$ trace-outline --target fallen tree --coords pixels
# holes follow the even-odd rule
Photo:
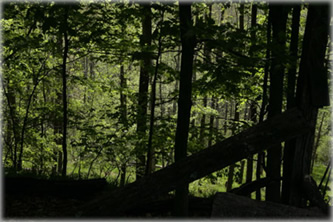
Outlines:
[[[299,110],[295,108],[261,123],[235,136],[231,137],[208,148],[192,155],[179,162],[171,165],[150,175],[140,179],[135,182],[106,194],[102,195],[89,203],[81,207],[78,213],[77,211],[75,216],[120,216],[129,209],[147,202],[158,195],[172,191],[184,181],[189,183],[227,166],[250,156],[263,150],[271,148],[274,145],[307,132],[310,128]],[[73,214],[73,212],[68,212],[68,216]]]
[[[315,218],[328,218],[328,214],[324,214],[320,209],[305,209],[271,202],[267,201],[259,201],[250,199],[250,198],[230,193],[217,193],[214,199],[211,217],[214,218],[279,218],[288,218],[292,219],[308,217]]]

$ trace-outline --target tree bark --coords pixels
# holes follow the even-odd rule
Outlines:
[[[287,110],[295,106],[295,96],[296,76],[297,68],[298,44],[299,28],[300,14],[301,6],[296,4],[293,8],[292,27],[291,39],[290,48],[290,54],[291,58],[290,67],[287,74],[288,83],[287,88]],[[284,177],[282,185],[281,201],[286,204],[288,204],[289,194],[290,196],[290,188],[289,190],[291,179],[291,175],[294,155],[295,149],[294,150],[295,144],[295,139],[285,142],[285,148],[283,159],[283,177]]]
[[[232,190],[233,181],[234,173],[235,164],[233,164],[229,166],[228,177],[226,185],[226,191],[228,192]]]
[[[64,48],[63,57],[62,72],[63,92],[63,138],[62,143],[63,159],[62,176],[64,177],[66,176],[67,168],[67,121],[68,123],[67,116],[67,77],[66,70],[67,72],[66,66],[68,53],[69,43],[67,31],[68,27],[68,20],[67,22],[68,16],[68,10],[69,9],[65,8],[64,17],[64,33],[63,31],[64,39]]]
[[[251,29],[252,27],[251,36],[251,46],[249,54],[252,57],[254,53],[255,44],[256,40],[256,33],[254,30],[257,24],[257,5],[254,3],[252,3],[251,16]],[[253,156],[247,159],[247,166],[246,181],[247,183],[252,181],[253,173]],[[254,123],[256,123],[257,119],[256,118],[257,113],[256,108],[257,99],[253,101],[251,101],[250,108],[250,117],[249,119]],[[255,73],[254,71],[252,74],[252,77],[254,77]]]
[[[214,115],[210,115],[209,130],[208,147],[210,147],[213,143],[214,127]],[[216,109],[217,104],[216,103],[216,97],[213,96],[212,99],[211,103],[211,107],[212,109]],[[214,129],[217,130],[217,129],[218,128]]]
[[[228,192],[229,191],[232,189],[232,185],[234,180],[234,172],[235,164],[233,164],[229,166],[228,179],[226,188]],[[236,129],[239,119],[239,103],[237,102],[235,103],[234,116],[234,122],[232,131],[232,135],[235,135]]]
[[[146,170],[145,174],[151,174],[154,170],[155,163],[155,159],[154,148],[153,149],[152,143],[154,128],[155,109],[156,103],[156,89],[157,77],[159,65],[159,60],[161,56],[162,44],[162,37],[161,33],[160,33],[158,41],[158,53],[157,55],[155,68],[152,85],[151,94],[151,105],[150,120],[150,124],[148,142],[147,162],[146,166]],[[163,22],[163,18],[164,14],[163,14],[161,19],[161,23]]]
[[[220,109],[219,105],[218,100],[219,99],[215,98],[216,99],[215,104],[216,102],[216,109],[218,113],[218,116],[215,121],[215,138],[216,138],[215,142],[217,142],[221,141],[219,131],[220,131],[219,127],[220,129],[220,123],[219,125],[220,119]]]
[[[121,123],[125,126],[123,127],[128,128],[127,111],[127,97],[125,93],[123,92],[125,88],[126,90],[127,88],[127,80],[125,76],[124,67],[123,63],[120,68],[120,88],[121,86],[120,93],[120,101]],[[122,188],[125,184],[126,172],[127,167],[126,160],[123,160],[122,164],[121,162],[120,172],[121,170],[120,182],[120,186],[122,186]]]
[[[297,137],[295,145],[295,151],[291,176],[289,203],[296,206],[304,206],[306,203],[306,199],[299,188],[302,185],[304,176],[310,174],[310,169],[314,138],[315,127],[317,118],[318,108],[329,105],[327,71],[324,65],[326,49],[328,37],[328,30],[329,20],[328,5],[322,4],[310,4],[308,11],[307,19],[303,43],[299,74],[297,82],[296,100],[296,104],[300,109],[311,127],[311,131],[304,135]]]
[[[186,4],[180,3],[179,8],[180,27],[182,50],[181,62],[180,79],[179,97],[178,104],[178,112],[176,133],[175,142],[175,161],[176,163],[186,158],[187,154],[187,147],[191,106],[192,92],[192,83],[193,61],[195,42],[195,37],[193,31],[191,15],[191,4]],[[185,178],[180,180],[180,184],[176,187],[175,198],[175,203],[173,215],[177,217],[182,217],[187,216],[188,212],[188,184]]]
[[[321,188],[324,181],[328,172],[331,167],[330,164],[331,166],[331,161],[330,161],[327,166],[326,168],[323,176],[318,187],[319,187],[319,190]],[[330,178],[330,174],[329,173],[328,180]]]
[[[224,134],[226,137],[228,126],[228,103],[226,100],[224,105],[225,107],[225,114],[223,128],[224,126]]]
[[[206,114],[204,113],[203,112],[200,124],[200,129],[199,140],[202,146],[205,146],[205,133],[206,129],[205,131],[206,125]],[[204,96],[203,101],[203,107],[206,108],[207,106],[207,96]]]
[[[267,89],[268,77],[270,65],[270,51],[269,47],[271,43],[271,11],[269,11],[267,28],[267,32],[266,41],[267,39],[266,46],[266,57],[265,55],[266,60],[265,65],[264,72],[263,87],[262,85],[263,90],[262,99],[262,103],[260,108],[259,119],[259,123],[263,122],[266,111],[267,99]],[[262,163],[264,162],[265,158],[265,156],[263,152],[259,152],[258,155],[256,173],[256,179],[259,180],[261,176],[260,177],[263,167]],[[256,199],[259,200],[261,199],[261,191],[259,188],[256,193]]]
[[[270,89],[269,106],[268,119],[282,112],[283,89],[284,67],[285,48],[286,42],[286,25],[288,13],[288,6],[279,5],[270,5],[270,9],[272,17],[272,27],[273,31],[272,46],[275,50],[272,50],[272,63],[270,73]],[[277,148],[271,150],[267,152],[267,177],[274,179],[280,178],[281,164],[281,159],[282,151],[281,144],[276,144]],[[266,200],[276,202],[280,202],[280,182],[276,182],[266,187]]]
[[[137,132],[139,141],[136,147],[137,162],[136,165],[136,177],[137,179],[141,178],[144,174],[145,164],[145,157],[144,152],[146,145],[146,139],[145,141],[147,126],[146,122],[147,120],[147,113],[148,95],[149,75],[151,64],[151,60],[150,56],[144,56],[140,70],[139,90],[138,99],[137,124]],[[142,48],[147,47],[151,45],[151,25],[152,27],[151,20],[151,6],[148,4],[142,6],[142,12],[143,16],[142,25],[143,33],[142,38],[140,43]]]
[[[238,181],[239,184],[242,184],[243,183],[243,179],[245,164],[245,160],[241,160],[243,161],[240,161],[240,175]]]
[[[319,126],[318,131],[315,142],[314,141],[314,146],[312,155],[311,166],[311,173],[312,173],[314,165],[314,164],[316,157],[317,149],[318,149],[321,137],[321,133],[323,124],[325,119],[326,113],[323,113],[322,116],[321,121]]]

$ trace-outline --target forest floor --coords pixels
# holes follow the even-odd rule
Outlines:
[[[59,218],[64,210],[71,210],[74,212],[76,211],[77,207],[84,203],[85,201],[71,198],[57,197],[53,195],[30,195],[28,194],[24,195],[20,194],[16,195],[10,194],[6,194],[4,202],[5,218],[28,218]]]
[[[27,178],[21,178],[18,180],[29,180],[25,187],[20,190],[15,186],[22,186],[23,181],[15,185],[11,182],[4,195],[4,218],[7,219],[53,219],[64,219],[69,217],[64,216],[64,212],[78,212],[80,207],[90,201],[106,192],[112,191],[115,188],[107,185],[102,189],[97,189],[91,188],[95,191],[87,193],[81,188],[75,190],[67,189],[59,190],[59,184],[56,183],[57,189],[54,189],[54,185],[49,183],[50,189],[42,188],[40,184],[31,185],[36,181],[31,181]],[[171,213],[173,204],[173,195],[168,195],[157,200],[128,211],[123,217],[128,218],[166,218],[171,217]],[[201,198],[191,196],[189,199],[189,217],[209,218],[211,213],[213,200],[212,198]],[[60,185],[60,189],[64,188],[64,186]]]
[[[73,220],[76,212],[79,212],[80,207],[100,196],[105,192],[110,192],[117,187],[108,184],[105,179],[95,179],[76,181],[78,180],[69,179],[64,181],[55,179],[39,179],[28,176],[6,176],[5,181],[5,187],[3,195],[4,219],[39,219],[50,219],[55,218],[59,219],[64,218],[64,212],[73,212]],[[196,218],[210,218],[213,202],[213,197],[216,192],[225,192],[221,177],[217,182],[213,184],[205,178],[203,178],[191,184],[189,203],[189,217]],[[123,217],[130,218],[170,218],[173,206],[173,195],[165,195],[159,199],[131,210],[126,213]],[[314,169],[313,176],[318,185],[321,180],[325,170],[324,166],[318,167],[317,165]],[[326,201],[330,202],[331,194],[330,185],[331,181],[329,181],[325,198]]]
[[[86,200],[71,198],[66,198],[59,196],[57,197],[53,195],[34,196],[30,195],[6,195],[4,202],[5,208],[5,213],[4,218],[7,219],[47,219],[53,219],[68,218],[63,216],[63,212],[67,211],[78,212],[78,208],[93,199],[84,199]],[[167,200],[157,201],[141,207],[129,212],[122,217],[129,218],[171,218],[172,203],[172,199]],[[192,197],[190,200],[190,208],[189,217],[204,218],[209,218],[211,213],[212,199],[208,198],[198,198]]]

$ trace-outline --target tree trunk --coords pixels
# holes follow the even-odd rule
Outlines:
[[[312,156],[311,165],[310,170],[311,168],[311,173],[312,173],[314,165],[314,164],[316,157],[317,150],[319,146],[319,143],[321,138],[321,134],[322,128],[326,115],[326,113],[323,113],[322,116],[321,121],[319,126],[317,135],[316,139],[314,143],[314,146]]]
[[[247,183],[252,181],[253,169],[253,156],[247,159],[247,164],[246,183]],[[255,28],[257,24],[256,20],[257,14],[257,5],[254,3],[252,3],[251,16],[251,28],[253,29]],[[249,119],[254,123],[256,123],[257,119],[256,118],[257,113],[256,108],[256,101],[251,101],[250,108],[250,115]],[[254,30],[252,30],[251,33],[251,46],[250,51],[249,53],[251,57],[253,56],[254,52],[253,53],[255,46],[256,38],[256,34]],[[254,77],[255,73],[254,71],[252,74],[252,77]]]
[[[269,46],[271,43],[271,11],[269,11],[267,29],[267,33],[266,40],[267,38],[266,49],[266,59],[264,71],[264,75],[263,86],[262,85],[263,91],[262,98],[262,102],[259,115],[259,123],[263,122],[266,110],[267,100],[267,89],[268,77],[270,65],[270,53]],[[259,151],[258,155],[256,173],[256,179],[259,180],[263,167],[262,163],[264,163],[265,159],[264,153]],[[257,200],[261,200],[261,191],[259,188],[256,193],[256,198]]]
[[[325,179],[327,174],[331,167],[330,164],[331,166],[331,161],[330,161],[327,166],[325,170],[324,174],[319,184],[318,188],[320,189],[321,188],[323,183]],[[331,176],[330,175],[329,173],[328,176],[329,174],[328,178],[329,180]]]
[[[28,98],[26,110],[25,108],[25,116],[23,120],[23,125],[21,130],[21,134],[20,141],[21,142],[20,146],[20,150],[17,164],[17,168],[18,170],[22,170],[22,164],[23,150],[25,137],[25,133],[27,125],[29,115],[30,107],[34,100],[35,92],[40,81],[38,78],[41,73],[41,68],[36,76],[34,76],[33,81],[34,85],[33,89]],[[36,128],[36,123],[34,119],[33,124],[35,124],[34,128],[35,126]]]
[[[127,80],[125,76],[124,69],[124,65],[121,65],[120,70],[120,106],[121,118],[121,122],[126,128],[127,126],[127,97],[125,93],[124,92],[127,88]]]
[[[46,118],[46,115],[43,111],[43,113],[40,124],[41,125],[41,129],[40,136],[41,138],[45,139],[46,133],[46,126],[47,126],[45,122]],[[39,175],[41,175],[45,172],[43,170],[44,164],[44,153],[43,155],[44,149],[44,144],[42,143],[40,147],[40,168]],[[46,81],[42,80],[42,87],[43,103],[46,104],[47,102],[47,98],[45,88],[45,82]],[[45,128],[44,126],[45,123]]]
[[[120,70],[120,106],[121,118],[120,120],[126,129],[128,128],[127,111],[127,97],[125,93],[123,91],[127,89],[127,80],[125,76],[124,67],[124,65],[121,65]],[[123,158],[121,165],[121,173],[120,186],[124,187],[123,186],[125,185],[126,171],[127,166],[126,162],[128,162],[124,159]],[[122,64],[122,60],[120,63]]]
[[[223,128],[224,126],[224,136],[228,135],[227,134],[228,124],[228,103],[229,102],[225,101],[225,112],[224,123]]]
[[[240,164],[240,174],[238,182],[240,184],[244,183],[243,182],[243,178],[245,165],[245,161],[244,160],[240,161],[241,166]]]
[[[302,185],[304,176],[310,174],[310,169],[316,122],[317,118],[318,108],[329,105],[327,71],[324,65],[325,55],[328,37],[328,30],[329,20],[328,11],[329,6],[324,4],[317,5],[317,4],[310,5],[308,11],[307,19],[303,43],[299,74],[297,82],[296,101],[296,105],[300,108],[311,127],[311,131],[304,135],[297,137],[296,141],[292,172],[291,174],[290,193],[289,203],[296,206],[304,206],[306,203],[306,199],[299,188]]]
[[[124,187],[125,186],[126,174],[126,168],[127,170],[126,164],[122,164],[121,168],[120,171],[121,169],[120,182],[120,187]]]
[[[270,73],[270,86],[269,109],[268,118],[271,118],[276,115],[282,113],[283,88],[284,68],[284,64],[283,59],[285,56],[286,32],[286,25],[288,14],[288,6],[279,5],[273,4],[275,5],[270,5],[270,9],[272,17],[272,27],[273,31],[272,46],[275,50],[272,50],[272,63]],[[277,144],[277,148],[271,150],[267,152],[267,177],[268,177],[276,181],[278,181],[274,179],[280,178],[281,164],[281,159],[282,151],[281,144]],[[266,200],[276,202],[280,202],[280,182],[276,182],[266,187]]]
[[[199,140],[202,146],[204,147],[205,145],[205,132],[206,116],[204,112],[202,115],[200,126],[200,129]],[[207,96],[204,96],[203,101],[203,107],[207,108]]]
[[[157,77],[159,65],[159,60],[161,56],[162,44],[162,37],[161,33],[160,33],[158,41],[158,53],[157,55],[155,68],[151,90],[151,100],[150,125],[149,131],[148,146],[147,159],[146,170],[145,174],[147,175],[152,173],[154,170],[155,162],[155,158],[154,149],[152,145],[152,143],[154,128],[155,109],[156,103],[156,89]],[[163,20],[163,16],[165,15],[162,15],[161,22],[162,24]]]
[[[201,142],[205,148],[206,144],[205,142],[208,140],[208,146],[211,146],[212,141],[212,134],[214,118],[211,114],[209,121],[209,130],[208,137],[207,139],[206,132],[206,120],[207,119],[203,118],[207,116],[205,115],[204,114],[201,124],[202,136]],[[207,46],[209,45],[205,44],[204,49],[204,56],[206,60],[210,61],[211,59],[211,49]],[[208,4],[209,10],[209,14],[205,13],[205,19],[207,23],[208,19],[211,19],[212,9],[212,4]],[[207,95],[205,95],[204,100],[204,107],[207,107],[208,100]],[[211,100],[211,108],[213,108],[214,110],[213,97]]]
[[[232,191],[232,186],[233,182],[234,172],[235,164],[233,164],[229,166],[228,177],[226,185],[226,190],[228,193],[231,189]]]
[[[68,17],[68,10],[69,9],[65,8],[64,17],[64,33],[63,31],[64,39],[64,48],[63,57],[62,72],[63,92],[63,138],[62,143],[63,159],[62,176],[64,177],[66,176],[67,168],[67,117],[67,83],[66,66],[68,53],[69,43],[67,31],[68,25],[67,19]]]
[[[192,31],[191,4],[186,4],[180,3],[179,8],[180,26],[182,50],[181,62],[180,81],[179,95],[178,106],[178,112],[176,133],[175,144],[175,161],[176,163],[186,158],[187,154],[187,147],[190,116],[191,107],[192,91],[192,77],[193,61],[195,42],[195,37]],[[180,184],[176,187],[175,198],[175,203],[173,215],[179,217],[183,217],[187,216],[188,212],[188,184],[185,178],[180,180]]]
[[[216,109],[218,113],[218,115],[215,121],[215,135],[216,141],[214,142],[218,142],[222,139],[219,138],[219,130],[220,130],[219,128],[220,124],[219,126],[220,118],[220,109],[219,104],[217,98],[216,100]]]
[[[62,173],[63,163],[62,156],[63,158],[62,153],[60,150],[58,153],[58,160],[56,161],[58,161],[57,165],[58,167],[57,171],[59,175]]]
[[[213,140],[214,128],[214,115],[210,115],[209,130],[208,146],[209,147],[213,144]],[[216,108],[216,99],[213,95],[211,103],[211,108],[214,109]]]
[[[136,149],[137,160],[136,167],[136,177],[137,179],[141,178],[144,174],[145,164],[145,158],[144,151],[146,147],[146,139],[145,141],[146,134],[147,124],[146,126],[147,116],[148,87],[149,83],[149,72],[151,65],[151,59],[148,55],[143,58],[143,62],[140,68],[139,92],[138,97],[137,125],[137,132],[139,140]],[[142,5],[142,12],[143,16],[142,25],[143,33],[142,38],[140,43],[142,47],[146,47],[151,45],[151,7],[148,3],[147,5]]]
[[[229,166],[228,180],[227,183],[227,191],[231,190],[234,178],[234,172],[235,164],[233,164]],[[232,135],[235,135],[236,129],[237,123],[238,125],[239,117],[239,103],[236,102],[234,112],[235,110],[234,117],[234,122],[232,131]]]
[[[293,8],[292,27],[290,49],[291,63],[290,61],[287,77],[288,81],[287,90],[287,110],[295,106],[295,97],[296,75],[297,71],[298,43],[299,28],[300,14],[301,6],[296,4]],[[281,200],[283,203],[287,204],[290,202],[288,201],[290,194],[290,190],[291,175],[294,155],[295,149],[294,150],[295,144],[295,139],[285,142],[285,148],[283,160],[283,178]]]

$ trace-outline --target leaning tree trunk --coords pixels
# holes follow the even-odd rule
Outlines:
[[[274,144],[278,144],[291,138],[305,133],[309,131],[309,126],[298,109],[292,109],[250,128],[243,132],[235,136],[229,138],[197,153],[178,161],[171,165],[122,188],[119,188],[110,193],[101,195],[92,201],[79,208],[80,214],[84,216],[118,216],[125,215],[126,211],[144,203],[159,195],[164,194],[188,183],[189,183],[228,166],[249,156],[262,151],[267,148],[272,149]],[[69,211],[65,214],[71,215],[76,212]]]
[[[318,149],[321,138],[323,124],[325,120],[326,113],[323,113],[322,116],[318,130],[317,135],[315,140],[313,149],[311,165],[310,170],[311,168],[311,173],[312,173],[314,165],[316,158],[317,149]]]

